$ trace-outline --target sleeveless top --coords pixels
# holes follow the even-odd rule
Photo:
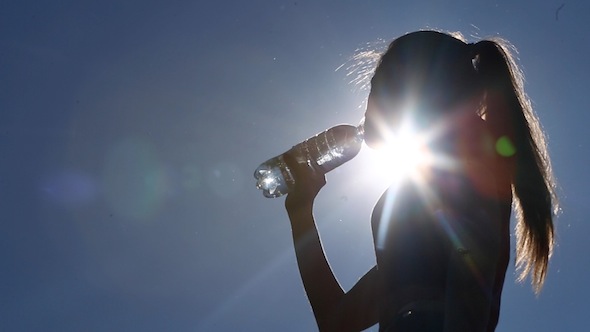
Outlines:
[[[467,123],[460,123],[435,142],[431,148],[436,153],[453,159],[452,167],[439,167],[433,164],[421,180],[407,179],[389,188],[380,199],[373,212],[372,223],[374,242],[382,292],[380,303],[380,331],[441,331],[444,323],[444,302],[448,292],[447,285],[451,256],[477,251],[487,267],[482,268],[490,299],[489,330],[493,332],[498,320],[501,293],[509,257],[509,225],[511,206],[511,197],[509,169],[511,161],[498,155],[494,147],[494,140],[487,130],[483,120],[470,118]]]

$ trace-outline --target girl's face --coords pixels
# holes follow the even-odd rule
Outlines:
[[[384,142],[379,131],[379,125],[381,125],[381,120],[382,116],[379,112],[375,107],[375,103],[370,95],[367,101],[367,107],[364,118],[364,140],[366,144],[370,147],[374,149],[378,149],[380,144]]]
[[[387,137],[397,132],[401,127],[410,124],[414,127],[425,127],[430,120],[435,118],[434,113],[439,111],[434,111],[435,107],[430,106],[430,100],[431,94],[425,94],[413,78],[406,70],[397,70],[395,76],[391,77],[378,77],[372,81],[371,92],[367,101],[367,108],[365,114],[365,142],[369,147],[378,149],[387,142]],[[377,73],[380,75],[384,73]]]
[[[391,49],[385,56],[376,71],[371,83],[371,90],[367,103],[367,108],[365,114],[365,143],[372,148],[378,148],[385,143],[387,137],[409,123],[418,130],[424,130],[455,112],[479,94],[475,79],[475,73],[469,56],[458,51],[452,52],[447,47],[443,53],[439,49]],[[478,106],[474,105],[474,115]]]

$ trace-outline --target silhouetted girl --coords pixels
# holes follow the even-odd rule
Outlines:
[[[323,251],[312,213],[314,199],[325,182],[324,175],[315,173],[306,167],[295,168],[296,188],[288,196],[285,203],[291,221],[298,264],[305,288],[319,327],[321,331],[360,331],[378,323],[381,331],[494,331],[498,321],[501,294],[510,251],[509,231],[511,207],[516,211],[516,262],[522,272],[520,278],[531,277],[534,290],[539,292],[543,284],[553,243],[554,185],[545,140],[537,119],[524,92],[521,74],[503,42],[490,40],[469,44],[451,35],[433,31],[420,31],[405,35],[393,41],[381,57],[372,79],[365,117],[365,140],[368,147],[379,148],[407,122],[418,132],[428,134],[427,147],[433,156],[433,162],[422,166],[420,178],[410,177],[388,189],[374,207],[372,225],[377,264],[348,292],[343,291],[330,268]]]

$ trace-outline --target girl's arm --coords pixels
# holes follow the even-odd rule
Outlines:
[[[288,194],[285,204],[291,222],[295,251],[300,273],[305,289],[320,331],[360,331],[376,323],[378,319],[377,292],[377,272],[375,267],[370,271],[347,293],[341,288],[331,269],[324,253],[318,231],[313,216],[313,204],[316,196],[325,183],[325,178],[323,174],[319,174],[306,165],[297,167],[293,170],[296,181],[296,187]]]

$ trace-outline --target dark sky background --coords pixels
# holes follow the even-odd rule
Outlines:
[[[583,331],[587,329],[590,268],[588,164],[590,143],[587,81],[590,70],[590,2],[583,0],[561,1],[302,1],[0,1],[0,331],[314,331],[315,323],[298,274],[283,199],[265,199],[254,187],[253,172],[260,162],[337,123],[359,123],[367,91],[356,85],[346,69],[357,49],[374,49],[402,34],[426,27],[461,32],[470,39],[501,35],[516,45],[526,77],[526,89],[548,135],[564,211],[556,222],[558,243],[542,295],[535,297],[528,283],[516,284],[513,263],[508,271],[498,331]],[[369,216],[373,205],[387,184],[369,172],[370,154],[365,146],[357,158],[331,173],[317,203],[316,215],[329,258],[342,285],[347,289],[374,264]]]

